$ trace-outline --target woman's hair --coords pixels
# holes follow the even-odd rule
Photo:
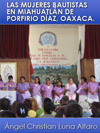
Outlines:
[[[14,78],[13,77],[11,74],[8,78],[9,80]]]
[[[24,103],[19,103],[17,107],[16,112],[17,117],[27,117],[28,113],[28,109],[26,107]]]
[[[93,102],[92,105],[92,115],[93,113],[92,117],[100,117],[100,103],[98,102]]]
[[[55,117],[58,118],[62,118],[64,113],[64,108],[59,108],[61,109],[57,110]]]
[[[87,81],[86,77],[81,77],[81,80],[84,80],[85,83]]]
[[[52,99],[46,98],[44,100],[44,110],[47,114],[51,114],[53,110],[54,112],[55,108],[53,102],[50,100]]]
[[[59,80],[58,82],[57,80],[57,85],[59,81],[61,83],[61,87],[63,87],[63,84],[61,80]]]
[[[63,105],[67,105],[69,100],[69,97],[65,95],[64,95],[60,101],[60,104]]]
[[[48,100],[49,101],[45,101],[44,99],[44,110],[47,114],[51,114],[55,109],[53,102]]]
[[[52,102],[50,98],[45,98],[44,101],[44,103],[48,102]]]
[[[95,78],[95,75],[91,75],[90,78]]]
[[[32,108],[32,101],[29,99],[25,99],[24,103],[28,110],[31,110]]]
[[[17,108],[20,102],[18,101],[16,101],[11,105],[10,110],[10,111],[14,113],[15,115],[17,112]]]
[[[12,112],[5,110],[6,111],[1,111],[0,113],[0,117],[3,118],[16,118],[15,114]]]
[[[10,108],[10,100],[6,98],[2,98],[0,101],[0,106],[1,110],[9,110]]]
[[[68,81],[71,79],[74,80],[72,79],[74,78],[70,77],[69,76]]]
[[[36,76],[35,79],[38,78],[38,83],[40,86],[41,82],[39,76]]]
[[[1,98],[0,100],[0,111],[1,109]]]
[[[25,80],[25,78],[26,77],[22,76],[21,75],[20,80],[23,79]]]
[[[48,78],[45,79],[50,81],[50,78],[46,77]]]
[[[32,110],[37,111],[39,108],[37,102],[35,98],[33,98],[32,101]]]
[[[65,108],[65,112],[64,110],[65,117],[73,117],[77,118],[78,117],[82,117],[83,112],[82,109],[82,108],[79,104],[75,103],[70,103],[72,104],[68,104]]]
[[[0,74],[0,81],[2,81],[2,76]]]
[[[76,103],[77,105],[77,101],[75,100],[70,100],[69,99],[68,104]]]

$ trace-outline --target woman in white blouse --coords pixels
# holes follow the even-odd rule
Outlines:
[[[69,98],[69,100],[76,100],[76,90],[77,88],[74,82],[73,83],[73,78],[69,78],[68,81],[68,82],[65,86],[66,91],[65,96],[66,94]]]

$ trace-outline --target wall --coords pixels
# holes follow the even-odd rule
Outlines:
[[[37,49],[43,47],[39,44],[39,40],[40,34],[46,31],[49,31],[55,33],[57,37],[57,41],[59,48],[59,53],[63,53],[62,52],[67,54],[67,58],[68,58],[70,64],[74,64],[77,63],[78,54],[79,42],[80,38],[82,41],[82,50],[84,50],[84,26],[82,25],[83,26],[75,25],[30,25],[30,32],[29,39],[30,53],[32,54],[36,54],[38,53]],[[32,62],[32,63],[36,61],[35,60],[33,61]]]
[[[81,62],[81,75],[86,77],[87,79],[88,82],[90,80],[90,76],[94,74],[94,60],[92,59],[82,59]]]

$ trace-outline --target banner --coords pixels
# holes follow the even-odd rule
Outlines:
[[[65,26],[62,25],[58,26],[57,25],[51,26],[47,25],[43,26],[40,26],[30,25],[29,44],[30,48],[31,60],[33,66],[34,72],[34,76],[38,76],[41,78],[42,82],[45,82],[45,78],[49,76],[52,80],[52,82],[56,82],[58,80],[62,80],[65,85],[68,81],[68,77],[72,77],[74,78],[74,82],[77,83],[77,64],[78,58],[79,42],[80,38],[79,33],[82,34],[81,40],[82,38],[84,41],[84,32],[79,32],[79,30],[80,26],[76,25],[72,26],[73,25]],[[83,50],[84,48],[84,42],[82,43],[83,45]],[[83,31],[83,26],[81,26],[81,27]]]
[[[17,82],[17,72],[16,63],[15,62],[11,63],[13,62],[7,62],[1,63],[0,61],[0,75],[1,75],[4,82],[8,82],[8,78],[11,74],[13,77],[14,82]]]

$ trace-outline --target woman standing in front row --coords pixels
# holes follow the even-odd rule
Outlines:
[[[78,86],[78,88],[77,92],[79,95],[79,103],[84,102],[87,97],[88,91],[88,86],[86,82],[88,80],[84,77],[81,78],[81,82]]]
[[[61,81],[58,81],[57,84],[58,85],[54,87],[54,102],[59,101],[61,100],[64,95],[65,89],[63,86]]]
[[[18,99],[22,104],[24,101],[24,100],[31,97],[31,95],[29,91],[30,89],[29,83],[27,82],[25,82],[25,78],[26,77],[22,76],[21,75],[20,80],[22,82],[18,83],[17,89],[18,95]]]
[[[66,94],[69,98],[69,100],[75,100],[76,98],[76,90],[77,88],[74,82],[73,83],[73,78],[69,78],[68,82],[65,86],[66,91],[65,96]]]
[[[99,90],[99,84],[95,81],[95,77],[96,76],[92,75],[90,77],[90,82],[88,84],[88,100],[90,103],[95,102],[99,102],[99,98],[98,94]]]
[[[53,87],[53,86],[50,82],[50,78],[46,78],[46,82],[42,87],[42,97],[43,99],[48,98],[52,99]]]
[[[41,97],[41,88],[40,79],[37,75],[35,78],[34,84],[33,82],[30,86],[30,90],[32,95],[32,97],[37,96],[37,95]]]
[[[8,78],[8,82],[4,85],[7,86],[8,90],[15,90],[17,86],[15,82],[13,80],[13,76],[11,74]]]
[[[0,74],[0,90],[1,90],[3,86],[4,88],[4,82],[2,80],[2,76]]]

